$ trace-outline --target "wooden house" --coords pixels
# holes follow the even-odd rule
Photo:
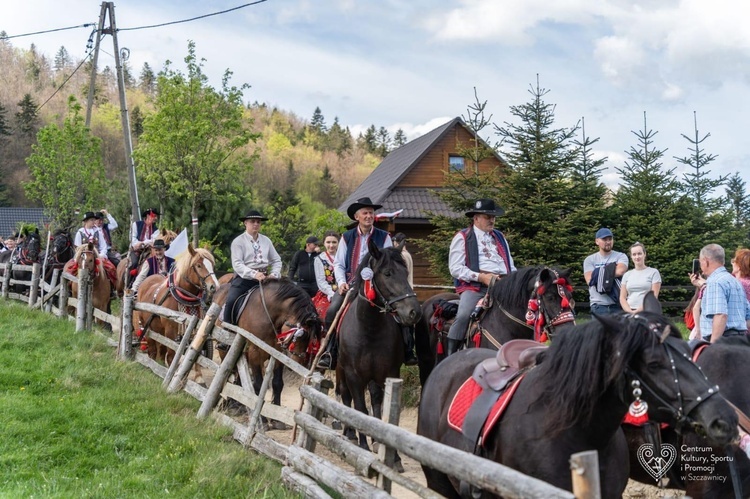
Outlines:
[[[421,285],[446,285],[444,281],[429,272],[429,263],[416,244],[408,244],[412,241],[423,239],[431,233],[434,227],[428,218],[428,212],[450,216],[463,217],[463,213],[454,213],[435,193],[443,188],[446,175],[451,169],[474,168],[472,164],[458,153],[460,146],[470,147],[473,134],[461,118],[457,117],[432,131],[411,141],[388,154],[376,168],[342,204],[338,209],[345,213],[348,206],[360,198],[369,196],[374,203],[384,206],[375,213],[390,213],[404,209],[400,215],[387,221],[383,227],[393,234],[403,232],[407,238],[407,248],[414,259],[414,283],[420,300],[446,290],[417,287]],[[479,171],[484,172],[506,165],[498,154],[480,162]]]

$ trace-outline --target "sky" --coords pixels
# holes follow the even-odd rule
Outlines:
[[[595,156],[609,158],[603,180],[614,188],[620,179],[614,168],[623,167],[627,151],[639,145],[633,131],[643,130],[645,111],[648,129],[656,131],[653,147],[665,151],[663,165],[681,174],[686,170],[674,157],[689,157],[691,144],[682,135],[694,138],[697,124],[704,152],[718,156],[709,167],[714,177],[738,172],[750,183],[750,153],[744,145],[744,125],[750,115],[750,32],[735,0],[553,0],[272,0],[196,21],[148,29],[126,29],[176,21],[230,9],[248,3],[242,0],[120,0],[114,4],[119,46],[129,49],[129,63],[136,77],[146,61],[157,72],[167,59],[183,71],[188,40],[193,40],[213,86],[219,87],[225,69],[233,72],[231,83],[252,85],[245,93],[245,101],[266,103],[308,119],[319,106],[329,126],[336,117],[356,135],[372,124],[388,128],[392,135],[400,127],[411,140],[458,116],[465,116],[476,90],[494,124],[518,123],[509,108],[531,101],[530,88],[538,82],[546,90],[545,101],[555,105],[555,127],[572,127],[583,118],[587,135],[599,139],[594,148]],[[0,26],[9,36],[98,22],[101,2],[91,0],[0,0]],[[32,42],[51,59],[62,45],[73,58],[84,58],[91,27],[10,39],[14,46],[28,48]],[[99,65],[114,67],[112,38],[103,38]],[[498,140],[490,130],[485,136],[492,142]]]

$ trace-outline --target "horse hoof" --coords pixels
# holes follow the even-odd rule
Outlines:
[[[269,429],[272,430],[278,430],[287,431],[291,429],[291,426],[283,422],[275,420],[273,420],[269,422]]]
[[[397,460],[399,461],[394,462],[393,469],[399,473],[404,473],[405,471],[401,460]]]
[[[340,421],[336,420],[333,420],[331,424],[331,428],[335,430],[340,430],[342,429],[342,425]]]

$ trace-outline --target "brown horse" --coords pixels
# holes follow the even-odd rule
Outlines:
[[[279,351],[286,350],[291,357],[302,365],[306,365],[310,357],[308,350],[311,340],[320,338],[321,324],[309,294],[287,278],[264,280],[258,287],[251,291],[246,304],[239,317],[237,325]],[[271,357],[265,352],[250,343],[245,354],[251,372],[253,385],[256,395],[259,391],[263,380],[263,364]],[[272,384],[273,404],[280,405],[283,386],[283,364],[278,363],[274,370]],[[231,284],[224,284],[216,294],[214,302],[223,305]],[[221,346],[218,348],[223,359]],[[237,303],[243,301],[242,296]]]
[[[130,266],[130,256],[133,252],[129,251],[126,257],[125,257],[117,264],[117,282],[115,288],[119,296],[122,296],[126,288],[129,288],[134,279],[130,278],[126,274],[127,270]],[[160,239],[164,240],[165,244],[169,245],[177,236],[176,232],[169,230],[160,231]],[[148,248],[140,252],[137,268],[139,268],[146,259],[151,256],[151,252]]]
[[[173,310],[195,315],[201,314],[203,308],[209,305],[218,286],[218,282],[214,273],[214,258],[209,250],[202,248],[194,249],[189,243],[188,254],[183,254],[177,261],[168,276],[154,275],[145,278],[138,291],[137,302],[155,304]],[[149,357],[159,360],[163,359],[168,364],[171,360],[171,350],[147,337],[147,331],[151,330],[175,341],[181,331],[181,326],[173,321],[146,312],[134,311],[133,322],[141,339],[146,339]]]
[[[81,244],[76,250],[73,259],[65,265],[64,270],[75,275],[81,269],[87,269],[92,279],[93,291],[92,295],[94,308],[110,313],[110,302],[111,284],[109,278],[107,277],[103,261],[99,256],[98,252],[93,243]],[[72,282],[71,285],[72,296],[78,298],[78,292],[79,286],[77,282]],[[75,310],[70,306],[69,311],[75,314]]]

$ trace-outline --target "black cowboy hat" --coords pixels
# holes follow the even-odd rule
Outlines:
[[[464,216],[472,217],[476,214],[486,214],[492,216],[501,216],[505,213],[503,209],[495,204],[494,200],[488,199],[480,199],[475,202],[474,208],[466,212]]]
[[[239,218],[239,220],[244,222],[245,220],[252,219],[257,219],[261,221],[267,221],[268,219],[262,216],[260,212],[256,210],[249,210],[245,216]]]
[[[369,197],[358,198],[360,199],[350,205],[347,210],[347,213],[350,219],[355,220],[355,215],[358,210],[365,207],[370,207],[376,210],[382,208],[382,205],[377,204],[373,203]]]
[[[97,216],[94,212],[88,211],[89,212],[85,212],[82,219],[83,222],[87,221],[89,219],[95,219],[98,217]]]
[[[160,216],[159,212],[154,208],[148,208],[142,212],[142,218],[145,218],[150,214],[156,215],[157,217]]]
[[[162,249],[162,248],[166,250],[171,246],[167,244],[166,245],[164,240],[162,239],[156,239],[153,244],[153,248],[156,249]]]

